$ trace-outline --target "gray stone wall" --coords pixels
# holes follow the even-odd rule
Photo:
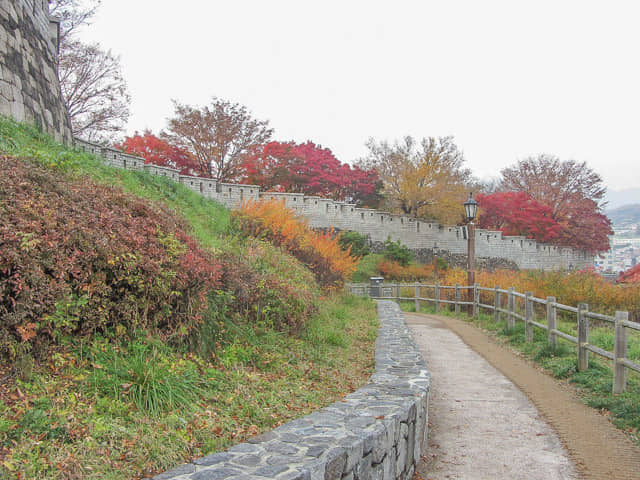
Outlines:
[[[57,72],[58,22],[50,19],[48,0],[0,0],[0,114],[11,117],[18,121],[33,124],[59,141],[69,144],[72,140],[68,113],[61,94]]]
[[[423,359],[407,327],[398,305],[389,301],[377,301],[380,324],[376,346],[376,371],[367,385],[328,407],[231,448],[225,452],[213,454],[154,477],[157,480],[263,480],[267,478],[281,480],[377,480],[411,479],[425,447],[428,431],[428,413],[430,377]]]
[[[451,264],[464,266],[466,261],[467,243],[464,227],[448,226],[372,209],[360,208],[355,205],[323,198],[294,193],[260,192],[259,186],[216,183],[216,180],[179,175],[177,170],[147,164],[143,168],[153,174],[166,176],[209,198],[215,199],[229,208],[236,208],[244,201],[262,199],[282,200],[288,208],[294,210],[314,228],[331,228],[356,231],[367,236],[373,245],[380,244],[389,238],[393,241],[399,241],[415,252],[420,259],[429,260],[434,254],[451,260]],[[499,231],[475,229],[475,238],[477,265],[492,269],[502,267],[528,269],[580,269],[593,266],[593,256],[582,251],[543,244],[518,236],[505,236]],[[79,149],[102,156],[108,164],[121,168],[137,169],[144,159],[125,154],[114,149],[102,147],[76,139],[76,145]]]

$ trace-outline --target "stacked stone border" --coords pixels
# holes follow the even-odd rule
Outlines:
[[[237,208],[243,201],[265,199],[282,200],[286,206],[305,218],[312,228],[331,228],[356,231],[367,236],[372,244],[383,242],[389,238],[394,241],[398,240],[415,252],[423,260],[431,258],[435,255],[455,258],[466,256],[467,248],[466,228],[456,226],[446,226],[401,215],[365,208],[360,208],[353,204],[318,197],[295,193],[261,192],[259,186],[253,185],[218,183],[215,179],[180,175],[178,170],[146,163],[144,158],[126,154],[116,149],[100,146],[76,139],[76,146],[81,150],[101,156],[108,164],[120,168],[139,170],[166,177],[180,183],[204,196],[215,200],[230,208]],[[501,259],[521,269],[581,269],[593,266],[593,256],[583,251],[543,244],[522,236],[505,236],[499,231],[475,229],[476,256],[480,259]],[[501,266],[501,262],[479,260],[478,265]]]
[[[262,480],[266,478],[280,480],[324,480],[411,479],[425,447],[428,431],[428,415],[430,376],[420,352],[411,335],[398,305],[391,301],[378,301],[379,328],[375,354],[376,370],[366,386],[321,410],[291,422],[220,453],[215,453],[156,476],[155,480]]]

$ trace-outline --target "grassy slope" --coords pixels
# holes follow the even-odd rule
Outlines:
[[[86,345],[69,339],[39,365],[27,356],[18,360],[16,365],[0,364],[0,478],[130,478],[160,471],[198,456],[223,448],[330,403],[364,382],[372,370],[376,321],[373,303],[349,297],[333,296],[320,301],[320,311],[298,334],[289,336],[263,325],[259,328],[223,318],[213,358],[202,358],[183,349],[172,349],[144,335],[116,346],[98,338]],[[141,197],[166,204],[187,220],[200,244],[215,251],[243,248],[243,241],[229,234],[229,212],[224,208],[179,185],[162,178],[107,167],[93,156],[70,151],[32,130],[0,117],[0,153],[42,163],[72,175],[89,176],[93,181],[109,183]],[[163,406],[171,395],[183,395],[190,404],[179,407]],[[158,387],[158,392],[140,399],[136,387]]]

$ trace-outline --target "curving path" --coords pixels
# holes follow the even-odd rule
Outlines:
[[[417,475],[423,479],[599,479],[640,479],[640,449],[597,412],[581,403],[573,391],[535,368],[525,360],[507,349],[496,344],[487,334],[460,320],[441,316],[406,313],[405,317],[430,371],[432,380],[429,418],[430,422],[429,448]]]

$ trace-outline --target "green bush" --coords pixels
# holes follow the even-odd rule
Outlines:
[[[384,257],[388,259],[396,262],[403,266],[408,266],[413,259],[413,255],[410,250],[406,246],[401,244],[399,240],[393,243],[389,237],[384,244],[384,248],[383,252]]]
[[[266,242],[252,238],[248,238],[239,245],[222,254],[225,266],[222,279],[225,290],[233,297],[232,310],[244,320],[259,326],[263,325],[281,330],[296,330],[304,324],[306,320],[316,313],[319,290],[314,275],[297,260],[280,249]]]
[[[366,235],[364,235],[354,231],[345,231],[340,234],[338,241],[341,248],[346,251],[350,246],[350,255],[357,257],[364,257],[370,253],[370,249]]]

